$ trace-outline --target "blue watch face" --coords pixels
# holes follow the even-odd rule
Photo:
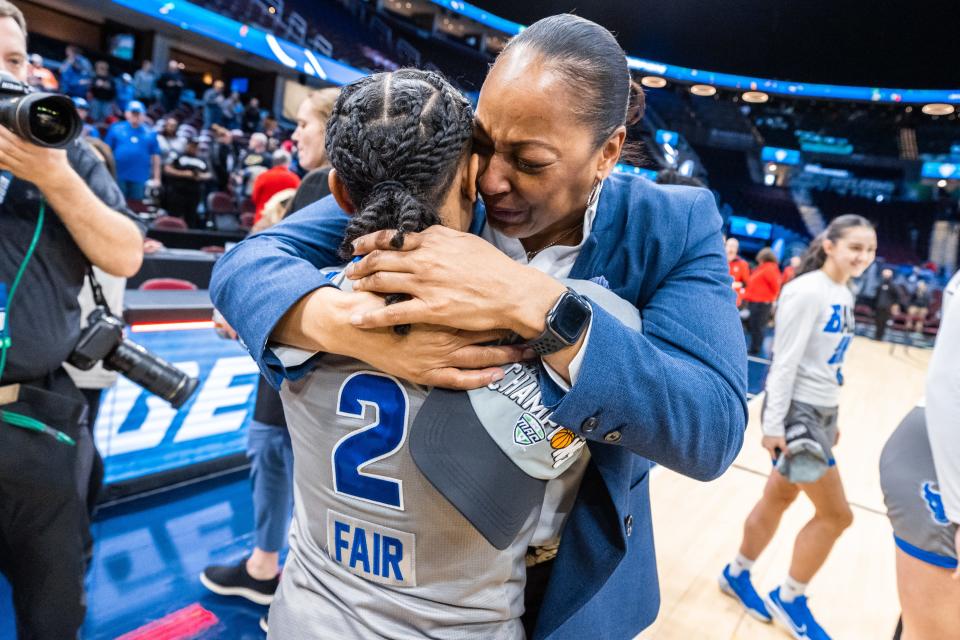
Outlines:
[[[589,303],[571,292],[565,293],[550,320],[550,327],[566,343],[571,344],[577,341],[585,328],[592,314],[592,310]]]

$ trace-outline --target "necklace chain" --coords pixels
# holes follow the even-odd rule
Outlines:
[[[529,262],[540,253],[545,250],[554,246],[580,228],[575,226],[570,229],[559,236],[554,241],[539,249],[526,252],[527,261]]]

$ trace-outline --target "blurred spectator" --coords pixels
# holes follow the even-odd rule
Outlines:
[[[287,188],[278,192],[265,203],[260,220],[253,225],[250,231],[253,234],[273,226],[281,221],[291,210],[291,205],[296,194],[299,193],[300,189]]]
[[[204,128],[208,129],[214,124],[223,124],[223,104],[225,100],[224,91],[224,81],[217,79],[212,86],[204,92],[203,99],[203,114]]]
[[[132,77],[129,73],[124,73],[115,79],[117,94],[117,103],[120,105],[126,105],[130,102],[135,99],[135,88]]]
[[[929,309],[931,301],[931,293],[926,282],[920,279],[916,285],[916,289],[910,297],[907,311],[908,321],[914,332],[922,334],[924,325]]]
[[[272,153],[272,167],[258,175],[254,182],[251,197],[255,206],[254,225],[260,220],[264,206],[274,195],[285,189],[295,189],[299,187],[301,181],[299,177],[288,168],[292,157],[286,150],[278,149]]]
[[[59,90],[59,83],[53,72],[45,67],[43,59],[39,54],[33,54],[29,56],[29,64],[28,81],[31,86],[47,91],[53,91],[55,92]]]
[[[154,101],[156,94],[156,87],[157,75],[153,68],[152,60],[144,60],[140,68],[134,75],[134,89],[135,99],[148,104]]]
[[[883,341],[888,322],[892,315],[898,314],[901,301],[900,289],[894,280],[894,271],[889,268],[883,268],[881,275],[881,281],[877,288],[874,304],[875,340]]]
[[[757,255],[758,265],[749,278],[744,291],[744,299],[747,303],[749,312],[748,323],[748,331],[750,336],[749,355],[760,355],[766,328],[770,320],[773,304],[777,299],[781,286],[781,275],[776,256],[770,248],[765,247]]]
[[[114,103],[117,97],[116,83],[110,74],[109,66],[106,61],[98,61],[95,66],[95,75],[91,83],[90,94],[92,99],[91,106],[91,116],[95,123],[104,122],[108,116],[112,115]]]
[[[185,145],[185,141],[178,136],[179,121],[173,116],[167,116],[163,121],[157,136],[158,145],[162,159],[164,163],[171,161],[175,155],[183,152]]]
[[[132,101],[127,107],[125,114],[126,120],[112,125],[106,135],[105,142],[110,146],[116,160],[118,183],[126,198],[133,200],[143,200],[145,184],[150,178],[158,184],[160,180],[160,150],[155,133],[147,128],[143,122],[145,110],[144,105],[138,101]]]
[[[164,168],[164,207],[170,215],[183,218],[190,228],[203,228],[198,211],[203,194],[203,183],[213,178],[209,162],[198,153],[198,140],[194,138],[187,141],[183,152],[175,156]]]
[[[162,105],[165,111],[169,112],[174,110],[179,106],[185,83],[178,61],[171,59],[168,64],[168,70],[159,76],[157,80],[157,87],[160,93]]]
[[[282,134],[278,121],[270,113],[262,119],[262,131],[269,141],[268,147],[273,148],[279,145]]]
[[[262,120],[262,114],[260,108],[259,101],[256,97],[252,97],[243,113],[241,125],[242,130],[246,133],[251,133],[259,130]]]
[[[71,45],[65,49],[66,56],[59,69],[63,92],[71,97],[81,97],[86,98],[91,85],[93,70],[90,61],[82,55],[78,47]]]
[[[739,241],[735,238],[731,237],[726,240],[725,247],[726,255],[728,263],[729,273],[733,280],[732,286],[737,296],[736,303],[738,308],[742,305],[744,290],[750,275],[750,271],[748,263],[738,256],[739,246]]]
[[[229,129],[238,129],[240,121],[240,114],[242,110],[242,104],[239,92],[233,91],[221,103],[222,118],[221,123]]]
[[[794,278],[796,274],[796,269],[798,269],[801,263],[801,257],[795,255],[790,258],[787,266],[783,269],[781,283],[781,287]]]
[[[209,155],[217,191],[228,191],[231,174],[238,165],[238,159],[237,152],[231,132],[220,125],[212,125],[211,130],[213,140]]]
[[[111,149],[101,138],[87,137],[86,141],[93,149],[96,154],[106,166],[112,177],[116,180],[116,163]]]
[[[74,97],[73,101],[78,114],[83,122],[82,136],[87,137],[100,138],[100,133],[98,129],[89,123],[89,102],[84,98]]]
[[[272,166],[267,149],[268,138],[263,132],[252,133],[249,139],[247,150],[242,159],[242,164],[244,169],[248,169],[258,167],[270,168]]]

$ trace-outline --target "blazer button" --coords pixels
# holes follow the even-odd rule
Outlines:
[[[624,521],[626,532],[626,534],[628,537],[632,535],[633,525],[633,519],[632,515],[627,515]]]
[[[592,416],[583,421],[581,426],[581,430],[585,433],[590,433],[596,430],[599,424],[598,418]]]
[[[621,433],[615,430],[608,433],[603,437],[606,442],[613,443],[620,441],[621,437]]]

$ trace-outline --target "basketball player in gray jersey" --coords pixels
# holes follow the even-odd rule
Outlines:
[[[482,389],[465,392],[433,390],[393,378],[350,358],[328,354],[312,359],[313,369],[303,377],[283,383],[282,396],[295,452],[295,515],[290,534],[290,553],[270,615],[270,638],[309,639],[454,638],[521,639],[526,550],[539,520],[546,482],[567,473],[581,473],[588,456],[583,440],[551,420],[551,410],[541,404],[537,367],[520,363],[507,368],[507,377]],[[466,231],[472,218],[477,166],[467,150],[472,125],[469,104],[439,76],[414,69],[368,77],[345,88],[330,119],[326,144],[333,165],[330,187],[342,208],[352,215],[341,255],[350,256],[350,240],[382,227],[415,232],[438,222]],[[631,328],[641,327],[636,309],[596,283],[568,281],[582,305],[599,304]],[[331,285],[349,288],[349,282],[336,270],[329,270]],[[289,365],[298,354],[275,346],[274,352]]]
[[[926,398],[905,417],[886,443],[880,458],[880,478],[889,517],[895,535],[897,580],[902,613],[902,637],[906,640],[935,640],[960,637],[960,501],[960,368],[957,364],[960,346],[960,275],[958,271],[943,291],[942,319],[927,374]]]

